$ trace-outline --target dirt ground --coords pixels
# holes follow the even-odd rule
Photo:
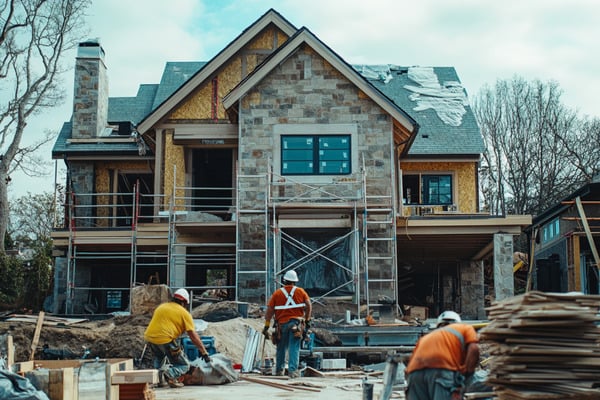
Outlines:
[[[43,346],[55,351],[61,351],[68,356],[61,358],[81,358],[86,350],[90,351],[86,358],[132,358],[137,369],[152,368],[151,351],[144,351],[143,334],[151,318],[150,314],[115,316],[97,320],[91,319],[99,317],[91,315],[89,320],[72,324],[57,326],[43,325],[34,359],[48,358],[43,351]],[[191,313],[194,318],[206,321],[208,327],[199,333],[203,336],[213,336],[216,351],[230,358],[233,363],[241,363],[244,354],[248,329],[252,328],[260,332],[264,324],[264,308],[256,304],[249,304],[248,318],[242,318],[239,313],[237,303],[226,301],[215,303],[206,303],[194,308]],[[29,360],[36,325],[34,317],[31,322],[10,321],[6,318],[0,321],[0,336],[11,335],[15,346],[15,362]],[[349,305],[341,303],[322,305],[316,305],[312,317],[324,325],[344,314]],[[265,355],[275,356],[275,347],[268,340],[265,349]],[[335,338],[329,337],[325,339],[335,345]],[[322,330],[321,335],[326,336],[326,331]]]

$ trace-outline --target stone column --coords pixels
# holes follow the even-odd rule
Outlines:
[[[461,314],[464,319],[486,319],[484,299],[484,264],[482,260],[468,262],[468,265],[461,265]]]
[[[494,278],[495,300],[501,300],[514,296],[513,259],[513,237],[509,234],[494,234],[494,249],[493,253],[494,257]]]

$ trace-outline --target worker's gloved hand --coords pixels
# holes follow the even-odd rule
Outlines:
[[[311,324],[310,320],[306,320],[305,323],[305,331],[306,331],[310,330],[311,326]]]
[[[205,353],[201,355],[201,357],[206,363],[210,363],[211,361],[211,359],[208,353]]]
[[[262,331],[262,333],[268,340],[270,336],[269,333],[269,325],[265,325]]]

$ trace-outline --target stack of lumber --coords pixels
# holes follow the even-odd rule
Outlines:
[[[600,332],[599,323],[600,296],[575,293],[543,293],[534,291],[498,302],[487,309],[490,324],[479,332],[482,344],[488,345],[490,354],[488,383],[493,386],[498,399],[505,400],[538,399],[600,399]]]
[[[155,400],[155,393],[151,385],[152,384],[158,383],[158,371],[154,369],[150,369],[146,370],[117,371],[112,374],[111,383],[119,385],[119,399],[124,400]]]

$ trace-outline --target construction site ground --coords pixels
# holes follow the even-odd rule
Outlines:
[[[324,378],[303,377],[303,378],[288,381],[276,379],[269,379],[275,382],[284,382],[289,385],[299,387],[292,391],[280,389],[242,380],[228,384],[216,386],[189,386],[181,388],[160,388],[155,390],[156,400],[190,400],[194,399],[229,400],[239,399],[248,400],[283,399],[303,399],[328,400],[335,399],[340,400],[363,399],[363,390],[362,379],[358,378],[329,377]],[[381,379],[375,380],[370,379],[368,383],[373,383],[373,398],[378,398],[383,386]],[[403,391],[398,390],[393,392],[393,399],[405,399]],[[312,390],[301,389],[302,387],[312,389]],[[266,380],[268,378],[260,378]]]
[[[153,367],[151,353],[145,346],[143,334],[151,318],[151,314],[133,315],[124,314],[101,318],[93,315],[66,318],[64,322],[54,322],[52,316],[47,315],[41,328],[34,356],[34,360],[49,359],[43,351],[64,352],[64,358],[108,359],[133,358],[136,369],[148,369]],[[288,381],[286,377],[268,377],[259,373],[242,373],[239,381],[221,385],[192,385],[181,388],[155,388],[156,399],[175,399],[179,400],[200,398],[221,399],[243,398],[247,400],[268,398],[321,399],[344,396],[348,398],[362,398],[362,380],[368,378],[373,385],[375,394],[382,386],[382,374],[369,376],[358,368],[353,371],[325,371],[326,377],[305,377]],[[264,308],[255,304],[249,304],[247,318],[241,317],[235,302],[205,303],[193,309],[192,314],[195,319],[205,321],[201,335],[213,337],[215,350],[231,359],[233,364],[240,364],[243,360],[249,328],[260,332],[264,324]],[[36,327],[37,313],[26,317],[21,314],[16,317],[7,315],[0,320],[0,336],[12,335],[15,349],[14,361],[19,362],[29,360]],[[315,319],[330,323],[346,313],[348,304],[330,304],[322,309],[315,308]],[[244,380],[245,376],[283,383],[287,385],[306,385],[307,389],[297,388],[292,391]],[[261,346],[260,357],[274,357],[276,348],[270,341],[264,341],[264,351]],[[396,393],[394,398],[402,398],[403,393]]]

